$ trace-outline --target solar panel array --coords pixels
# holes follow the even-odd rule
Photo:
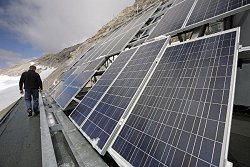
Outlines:
[[[187,16],[190,11],[192,6],[193,6],[194,0],[186,0],[168,9],[165,13],[163,17],[157,25],[153,31],[149,36],[148,39],[151,39],[161,35],[172,33],[174,31],[181,29]]]
[[[228,147],[227,138],[223,136],[228,132],[232,110],[233,100],[229,101],[234,95],[229,93],[234,91],[234,78],[236,74],[237,63],[236,46],[237,39],[236,30],[233,30],[201,39],[168,47],[161,59],[153,74],[115,141],[112,146],[111,154],[120,158],[124,165],[141,166],[195,167],[217,167],[222,164],[227,158],[223,148]]]
[[[142,27],[144,24],[157,8],[159,6],[155,6],[153,7],[144,13],[138,16],[132,20],[127,23],[127,24],[122,26],[112,33],[103,41],[99,43],[99,46],[95,53],[93,55],[91,59],[92,60],[93,60],[99,57],[104,56],[111,55],[119,52],[124,49],[124,48],[135,35]]]
[[[87,84],[87,83],[94,74],[95,72],[95,70],[88,70],[90,71],[85,71],[79,74],[70,84],[70,86],[76,87],[80,88]]]
[[[64,82],[59,82],[61,83],[57,83],[59,84],[55,86],[57,87],[55,87],[52,94],[51,95],[54,99],[60,95],[66,87],[67,86],[62,83]]]
[[[57,99],[55,99],[57,103],[61,108],[65,109],[69,103],[70,103],[72,99],[75,95],[79,89],[71,86],[67,86],[58,97],[55,98]]]
[[[69,75],[66,80],[62,81],[62,85],[54,92],[52,96],[61,108],[64,109],[69,105],[72,100],[81,90],[88,82],[95,73],[98,68],[104,63],[105,59],[106,58],[99,58],[101,59],[97,59],[89,63],[82,64],[81,66],[71,68],[67,74]]]
[[[186,30],[190,30],[190,28],[198,27],[199,25],[203,25],[210,22],[238,13],[242,11],[250,9],[250,0],[225,0],[221,1],[217,0],[175,0],[170,8],[166,10],[166,11],[163,17],[154,29],[148,38],[151,39],[161,35],[174,35],[178,33],[182,32]]]
[[[161,50],[167,39],[163,39],[161,40],[152,42],[144,45],[140,47],[121,73],[112,85],[110,89],[106,92],[104,96],[93,110],[81,128],[85,136],[93,143],[97,142],[96,149],[102,154],[106,151],[104,147],[109,141],[111,136],[115,129],[120,119],[137,91],[155,60],[157,56]]]
[[[55,99],[58,104],[61,108],[65,109],[72,100],[72,98],[76,96],[78,94],[82,87],[86,85],[87,83],[91,78],[94,75],[95,71],[96,70],[92,70],[90,71],[85,71],[81,73],[72,80],[69,85],[64,85],[64,89],[61,89],[62,93],[58,96]]]
[[[98,152],[103,155],[108,150],[118,164],[124,166],[147,166],[186,167],[220,167],[227,159],[227,152],[231,120],[235,79],[237,64],[237,49],[239,30],[234,29],[216,34],[181,43],[167,46],[168,38],[154,41],[123,52],[117,58],[85,96],[69,116],[72,121]],[[156,11],[162,9],[155,6],[140,15],[110,34],[86,53],[73,68],[66,72],[63,81],[57,86],[58,90],[54,91],[53,95],[59,105],[64,109],[94,74],[96,69],[110,56],[118,53],[123,50],[130,41],[138,34],[144,31],[143,27],[147,27],[146,21],[154,14],[160,20],[152,31],[153,23],[148,30],[149,34],[148,41],[161,35],[173,35],[190,29],[245,10],[250,9],[249,0],[175,0],[170,7],[164,6],[164,16],[160,18]]]
[[[187,26],[204,21],[212,18],[217,16],[224,15],[227,13],[232,12],[236,9],[238,10],[243,7],[248,7],[245,9],[250,9],[250,1],[248,0],[226,0],[222,1],[214,0],[198,0],[192,13],[188,20],[187,25]]]
[[[92,88],[84,97],[79,104],[72,112],[70,116],[71,120],[76,124],[76,126],[80,127],[83,122],[88,115],[105,93],[111,85],[112,83],[117,77],[126,64],[131,58],[136,50],[136,48],[130,50],[122,52],[118,57],[112,64],[105,72],[98,81]]]
[[[51,95],[64,110],[71,101],[73,97],[79,92],[87,81],[86,79],[90,79],[90,74],[92,75],[95,73],[91,70],[95,70],[105,61],[106,61],[105,57],[108,55],[113,55],[121,51],[135,35],[141,28],[148,19],[154,12],[158,6],[156,5],[140,15],[136,17],[125,25],[115,31],[108,36],[103,39],[93,47],[86,52],[72,67],[72,68],[65,72],[65,74],[62,80],[62,84],[54,89],[60,88],[52,91]]]

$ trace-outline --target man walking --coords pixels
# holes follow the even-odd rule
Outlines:
[[[39,113],[39,88],[41,92],[43,88],[42,83],[40,76],[36,71],[35,73],[36,67],[33,65],[29,67],[29,70],[23,73],[22,74],[20,79],[19,84],[20,93],[23,94],[23,85],[24,83],[25,94],[25,96],[24,94],[27,110],[29,118],[31,115],[32,117],[32,97],[33,99],[33,110],[35,115],[38,115]]]

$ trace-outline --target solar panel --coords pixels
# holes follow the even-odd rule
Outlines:
[[[51,95],[54,99],[60,95],[66,87],[67,86],[62,83],[64,82],[60,82],[55,88],[53,93]]]
[[[161,20],[157,25],[148,38],[149,39],[151,39],[161,35],[167,35],[175,32],[180,31],[188,14],[189,13],[194,2],[194,0],[186,0],[168,9]]]
[[[224,0],[220,1],[216,0],[198,0],[193,11],[192,12],[191,16],[189,18],[186,26],[191,26],[189,25],[195,24],[201,22],[201,24],[205,24],[205,22],[208,22],[212,19],[217,20],[217,19],[225,17],[225,15],[232,15],[241,11],[244,10],[250,9],[250,1],[248,0]]]
[[[72,100],[73,97],[80,91],[82,87],[86,85],[95,72],[95,71],[105,60],[105,58],[101,58],[88,63],[86,63],[76,67],[69,71],[74,71],[70,74],[69,72],[67,73],[71,75],[69,75],[66,80],[62,81],[62,83],[60,87],[52,94],[52,96],[56,101],[61,108],[64,109],[65,109]]]
[[[82,66],[76,66],[78,67],[74,68],[75,70],[68,76],[66,80],[63,80],[63,84],[67,86],[68,84],[69,86],[71,82],[81,73],[86,70],[94,70],[90,68],[92,68],[93,67],[94,69],[94,64],[98,64],[95,62],[94,63],[91,67],[91,63],[87,63],[80,65]]]
[[[147,10],[149,11],[147,11],[143,13],[142,13],[141,17],[138,17],[136,21],[135,26],[137,26],[141,24],[146,22],[152,15],[156,10],[159,5],[155,5],[155,6],[149,9]]]
[[[175,0],[172,5],[173,6],[185,0]]]
[[[84,56],[77,61],[74,65],[74,67],[80,66],[86,62],[86,58],[89,56],[86,55]],[[85,58],[85,56],[86,56],[86,57]]]
[[[132,29],[130,29],[130,30],[126,32],[125,36],[123,36],[121,40],[116,43],[115,45],[108,54],[113,54],[118,52],[124,49],[124,48],[135,35],[139,30],[142,26],[143,25],[140,25]]]
[[[82,124],[85,119],[97,103],[108,89],[112,83],[119,74],[126,64],[131,58],[137,48],[135,48],[122,52],[105,72],[98,81],[92,88],[84,97],[79,104],[70,115],[70,118],[75,124],[78,127]]]
[[[94,58],[93,58],[98,51],[99,51],[100,47],[102,47],[101,43],[102,45],[102,42],[100,42],[96,44],[93,51],[91,53],[89,57],[88,55],[88,59],[87,57],[85,62],[90,61],[96,59]]]
[[[92,112],[83,124],[81,129],[86,138],[88,139],[101,154],[104,154],[112,136],[116,130],[117,124],[124,113],[127,107],[133,98],[140,86],[143,82],[144,78],[148,73],[157,56],[160,52],[162,50],[163,46],[167,44],[168,40],[166,38],[158,41],[151,42],[140,47],[121,73],[101,100],[99,104],[92,110]]]
[[[88,61],[89,60],[91,60],[89,59],[93,56],[92,55],[98,47],[100,45],[96,45],[86,53],[85,54],[75,65],[75,66],[79,66]]]
[[[104,50],[101,54],[100,56],[103,55],[107,55],[114,46],[122,39],[125,34],[126,33],[122,34],[118,36],[117,35],[114,39],[109,42],[109,44]]]
[[[84,51],[79,55],[78,55],[76,59],[72,62],[71,67],[74,67],[84,64],[84,61],[85,63],[87,56],[88,58],[88,55],[94,47],[95,46],[90,45],[92,46],[86,46],[84,47]]]
[[[65,90],[64,88],[64,90],[55,100],[59,106],[63,109],[65,109],[72,100],[73,97],[75,96],[79,89],[74,87],[68,86],[67,86]]]
[[[104,63],[105,59],[106,58],[100,58],[92,61],[91,62],[84,70],[96,70]]]
[[[142,166],[195,167],[213,167],[224,166],[227,158],[227,151],[231,120],[233,102],[234,88],[237,65],[237,54],[238,30],[234,29],[229,31],[205,37],[197,40],[171,46],[167,48],[145,88],[125,122],[121,130],[109,151],[114,158],[119,162],[123,162],[123,166]]]
[[[101,53],[106,49],[112,40],[109,41],[105,43],[102,43],[102,44],[99,48],[98,50],[92,58],[91,60],[93,60],[102,55]]]
[[[159,5],[155,5],[155,6],[135,18],[127,23],[123,25],[115,31],[110,35],[109,36],[105,43],[103,43],[101,48],[98,49],[98,52],[96,52],[92,59],[92,60],[98,57],[106,55],[111,55],[119,52],[124,49],[125,46],[141,28],[143,25],[143,23],[147,21],[150,16],[151,16],[158,6]]]
[[[92,71],[85,71],[79,74],[70,84],[70,86],[81,88],[87,84],[87,83],[95,73],[95,70],[90,70]]]
[[[63,80],[66,80],[71,74],[72,76],[72,74],[77,68],[74,67],[66,71],[63,77]]]
[[[77,67],[75,71],[65,80],[63,80],[63,84],[67,86],[68,84],[69,86],[71,82],[82,72],[80,68],[81,67]]]
[[[77,70],[80,72],[82,72],[86,70],[86,68],[90,65],[89,61],[88,63],[81,64],[78,68]]]

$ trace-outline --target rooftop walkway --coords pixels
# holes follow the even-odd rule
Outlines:
[[[41,145],[40,124],[39,118],[40,116],[36,116],[28,117],[26,111],[24,99],[20,99],[17,103],[11,110],[8,115],[5,119],[0,126],[0,166],[3,167],[42,167]]]

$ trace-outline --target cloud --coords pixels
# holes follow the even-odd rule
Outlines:
[[[64,48],[83,41],[92,36],[105,24],[118,14],[123,9],[127,6],[132,5],[135,0],[74,0],[70,1],[66,0],[42,0],[44,1],[36,0],[16,0],[10,2],[6,7],[0,7],[0,27],[4,27],[13,32],[16,33],[20,41],[31,44],[35,48],[40,49],[45,52],[57,52]]]
[[[0,67],[4,67],[11,66],[22,63],[26,62],[32,59],[35,59],[33,58],[30,59],[24,58],[24,56],[19,53],[17,53],[15,52],[2,49],[0,49]]]

